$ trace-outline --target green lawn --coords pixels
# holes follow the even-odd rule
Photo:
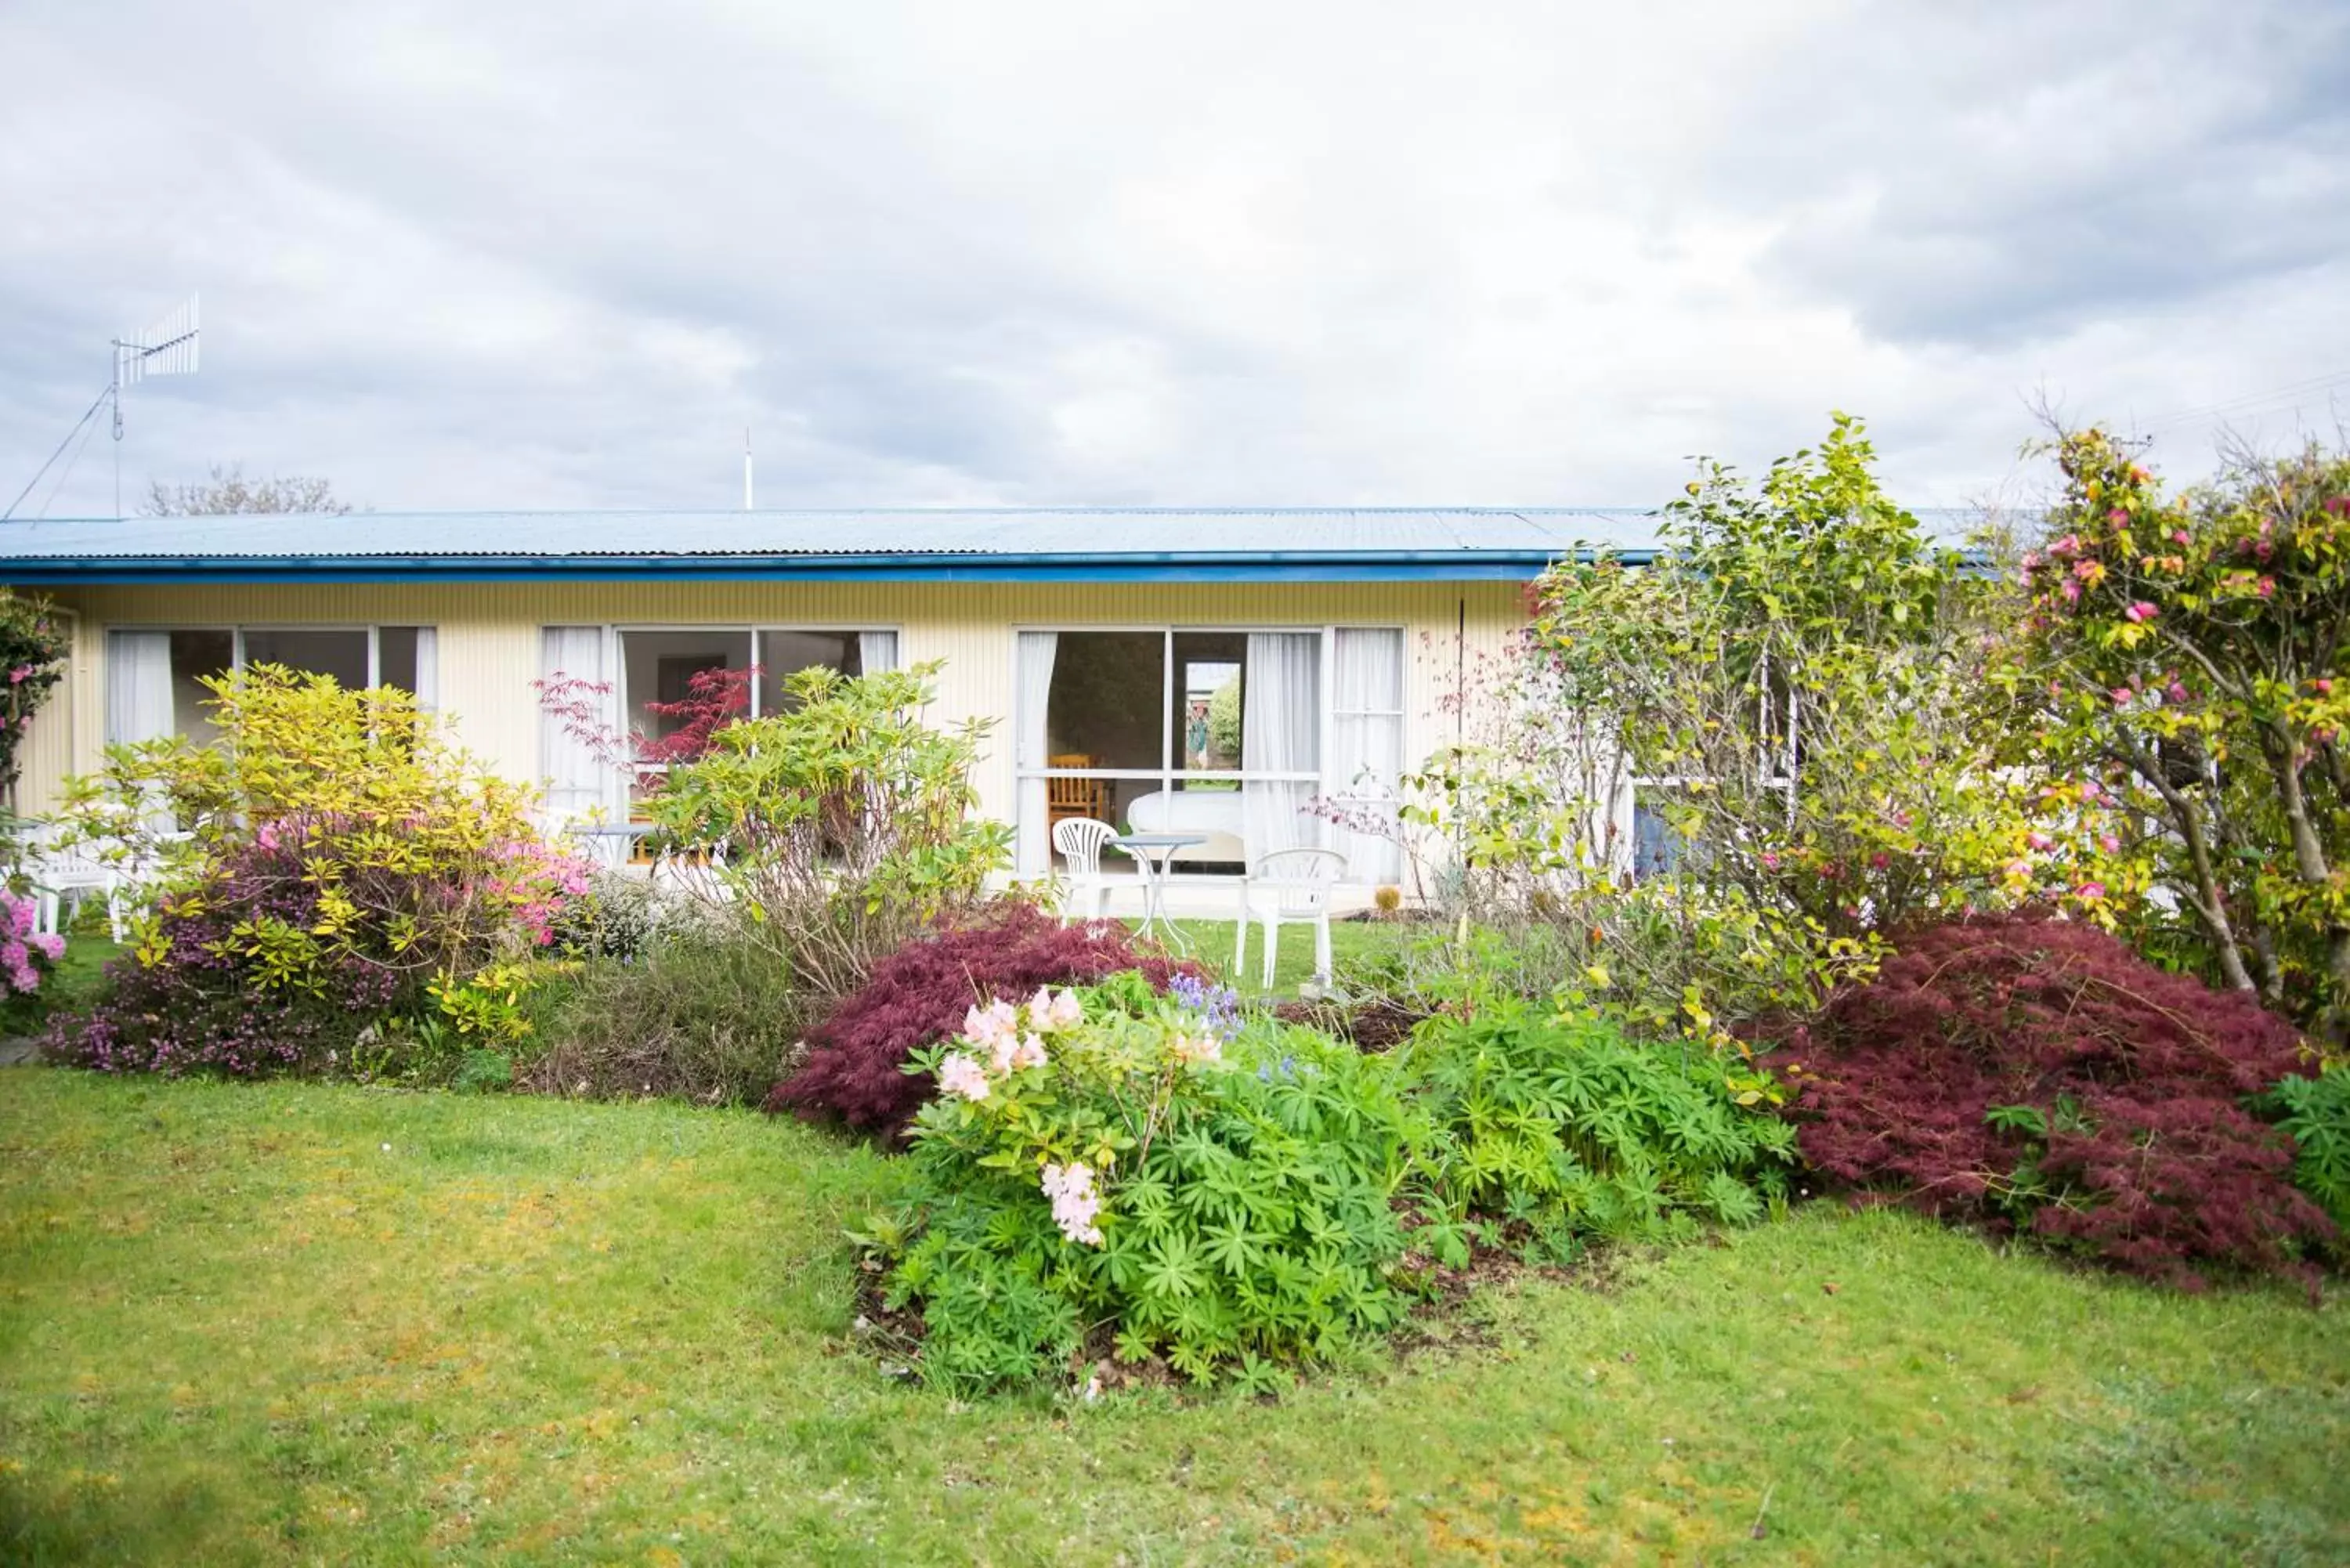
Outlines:
[[[1261,984],[1262,928],[1252,926],[1245,974],[1234,978],[1230,972],[1234,947],[1234,925],[1231,919],[1180,919],[1172,922],[1181,932],[1191,957],[1248,995],[1295,996],[1313,971],[1314,937],[1310,925],[1284,924],[1276,949],[1275,983],[1269,992]],[[1334,920],[1332,927],[1333,965],[1343,970],[1348,961],[1399,949],[1415,935],[1427,935],[1430,927],[1362,920]]]
[[[300,1086],[120,1082],[26,1067],[0,1073],[0,1560],[14,1562],[1048,1563],[1564,1561],[1697,1563],[2319,1563],[2350,1561],[2350,1357],[2338,1309],[2268,1290],[2186,1299],[2067,1271],[1902,1219],[1814,1210],[1787,1223],[1617,1265],[1605,1288],[1540,1279],[1480,1292],[1425,1350],[1319,1376],[1276,1405],[1153,1394],[1072,1407],[1040,1397],[961,1405],[886,1379],[853,1332],[843,1229],[891,1188],[889,1162],[811,1129],[748,1114]]]

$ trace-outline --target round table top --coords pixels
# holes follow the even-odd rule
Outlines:
[[[1182,847],[1209,842],[1207,835],[1179,833],[1131,833],[1114,836],[1108,841],[1118,845],[1137,847]]]

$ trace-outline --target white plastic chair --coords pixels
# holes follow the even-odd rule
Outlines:
[[[1347,857],[1336,851],[1316,848],[1295,848],[1269,853],[1260,858],[1243,883],[1234,963],[1235,976],[1244,970],[1249,922],[1254,918],[1263,927],[1262,985],[1270,990],[1274,981],[1280,925],[1284,921],[1313,923],[1315,939],[1315,981],[1327,982],[1332,968],[1330,910],[1335,887],[1347,869]]]
[[[99,891],[106,896],[115,941],[122,941],[125,918],[119,891],[122,878],[120,867],[101,858],[92,846],[84,843],[64,847],[54,843],[54,829],[39,829],[30,839],[25,860],[25,869],[36,902],[36,929],[46,934],[60,934],[64,906],[79,895]]]
[[[727,896],[724,845],[717,845],[703,848],[671,848],[661,851],[651,870],[651,881],[656,892],[666,883],[690,898],[706,902],[722,902]]]
[[[1101,850],[1117,834],[1109,824],[1089,817],[1066,817],[1054,825],[1051,833],[1052,846],[1064,857],[1066,889],[1062,901],[1062,921],[1068,924],[1072,903],[1081,898],[1086,902],[1087,920],[1100,919],[1108,889],[1101,867]]]

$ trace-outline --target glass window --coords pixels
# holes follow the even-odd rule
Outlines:
[[[384,627],[378,629],[377,684],[390,687],[412,694],[421,694],[419,683],[419,628],[412,627]]]
[[[691,695],[691,678],[705,670],[748,670],[752,662],[750,631],[746,628],[703,628],[686,630],[623,631],[619,632],[623,728],[633,733],[654,739],[671,737],[691,722],[689,716],[663,710],[685,702]]]
[[[244,663],[248,667],[262,664],[279,666],[303,673],[328,675],[347,690],[363,690],[370,684],[369,632],[365,628],[270,628],[244,631]]]
[[[208,744],[218,736],[210,715],[213,694],[200,683],[202,678],[222,676],[231,671],[234,662],[234,634],[226,628],[175,630],[169,634],[172,721],[175,730],[198,744]]]
[[[1177,677],[1173,691],[1174,771],[1180,774],[1229,773],[1243,767],[1243,673],[1247,643],[1245,633],[1175,633],[1172,639]],[[1239,788],[1237,779],[1180,780],[1180,788],[1229,792]]]
[[[821,632],[785,629],[763,629],[758,633],[760,674],[757,710],[761,714],[782,711],[785,703],[785,683],[789,675],[821,665],[852,677],[861,674],[861,637],[856,632]]]
[[[1160,632],[1079,632],[1060,635],[1045,717],[1048,766],[1159,772],[1165,767],[1166,637]]]

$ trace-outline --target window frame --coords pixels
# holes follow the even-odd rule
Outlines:
[[[1022,788],[1033,780],[1077,779],[1159,783],[1161,791],[1173,794],[1178,781],[1203,783],[1311,783],[1317,799],[1333,798],[1329,772],[1335,746],[1336,721],[1334,671],[1336,633],[1341,629],[1394,631],[1405,640],[1404,706],[1392,711],[1405,733],[1404,751],[1409,752],[1409,627],[1402,622],[1387,620],[1250,623],[1131,622],[1076,624],[1030,620],[1012,623],[1008,628],[1012,734],[1024,734],[1025,715],[1020,699],[1019,645],[1022,633],[1049,633],[1059,639],[1091,633],[1161,636],[1161,766],[1155,769],[1113,768],[1075,769],[1021,765],[1015,744],[1013,760],[1013,819],[1016,836]],[[1245,636],[1251,634],[1311,635],[1317,639],[1317,766],[1315,770],[1180,769],[1172,765],[1179,755],[1175,718],[1178,674],[1174,640],[1180,635]],[[1170,878],[1228,882],[1229,877],[1170,869]],[[1053,853],[1048,840],[1043,860],[1049,867]],[[1386,711],[1366,711],[1375,716],[1389,716]]]

